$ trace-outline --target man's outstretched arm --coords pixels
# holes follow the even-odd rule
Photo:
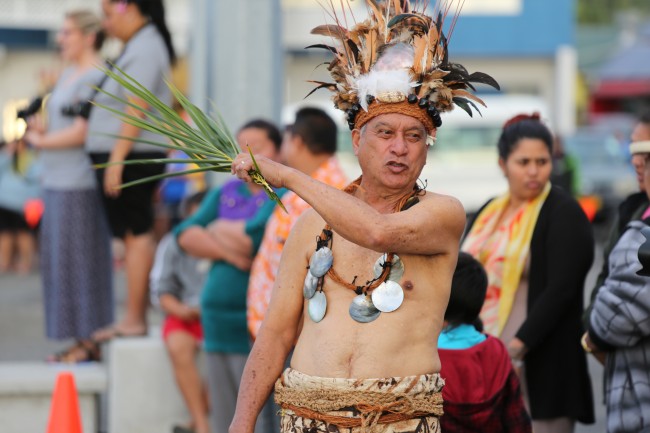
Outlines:
[[[419,204],[399,213],[381,213],[363,201],[344,192],[316,180],[296,170],[262,157],[256,157],[257,164],[268,182],[277,187],[285,187],[293,191],[313,207],[316,212],[339,234],[353,243],[375,251],[427,255],[444,254],[457,247],[465,224],[465,212],[459,201],[452,197],[428,193]],[[233,163],[233,172],[246,181],[251,181],[245,173],[253,167],[248,154],[240,154]]]

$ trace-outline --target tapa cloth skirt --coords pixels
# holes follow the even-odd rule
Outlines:
[[[99,193],[95,188],[82,190],[44,190],[44,204],[45,208],[40,228],[40,263],[43,287],[45,314],[46,336],[51,339],[63,339],[72,338],[87,339],[98,329],[112,323],[114,319],[114,300],[112,282],[112,260],[110,238],[110,233]]]
[[[442,416],[442,401],[441,392],[445,382],[438,373],[398,378],[363,379],[327,378],[308,375],[288,367],[275,385],[275,400],[282,407],[280,433],[441,433],[439,416]],[[413,415],[413,418],[386,423],[381,422],[365,427],[342,427],[333,422],[300,415],[295,411],[304,408],[312,410],[314,414],[350,419],[359,418],[357,407],[348,405],[347,400],[363,400],[374,395],[392,395],[405,400],[425,400],[437,407],[436,414],[432,413],[422,416]],[[342,397],[345,407],[330,411],[321,411],[318,406],[335,406],[339,401],[338,397]],[[299,407],[292,410],[289,406],[296,402],[282,401],[287,399],[292,400],[299,398]]]

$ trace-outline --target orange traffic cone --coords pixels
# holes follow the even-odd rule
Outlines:
[[[63,372],[58,374],[53,396],[50,415],[47,431],[47,433],[82,433],[82,429],[80,413],[77,394],[73,375],[69,372]]]

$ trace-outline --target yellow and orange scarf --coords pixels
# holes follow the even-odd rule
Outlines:
[[[488,275],[488,291],[481,315],[486,332],[496,336],[500,335],[509,317],[528,255],[533,232],[542,206],[550,192],[551,186],[548,182],[541,194],[527,202],[512,218],[497,225],[510,200],[509,192],[493,200],[481,211],[462,245],[462,249],[478,259],[483,265]]]

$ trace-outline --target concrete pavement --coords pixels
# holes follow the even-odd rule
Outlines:
[[[37,272],[26,276],[0,275],[0,362],[33,361],[44,360],[47,355],[57,351],[66,346],[67,342],[58,342],[48,341],[44,335],[44,323],[40,280]],[[605,432],[605,410],[602,404],[602,367],[591,357],[590,362],[590,370],[595,397],[595,402],[597,421],[595,425],[587,426],[578,424],[575,433]],[[118,315],[122,310],[122,304],[125,297],[125,282],[123,272],[117,271],[115,278],[117,309]],[[590,292],[596,275],[596,269],[600,269],[602,251],[598,248],[596,262],[590,273],[586,286]],[[151,325],[160,324],[161,314],[152,310],[149,315]]]

